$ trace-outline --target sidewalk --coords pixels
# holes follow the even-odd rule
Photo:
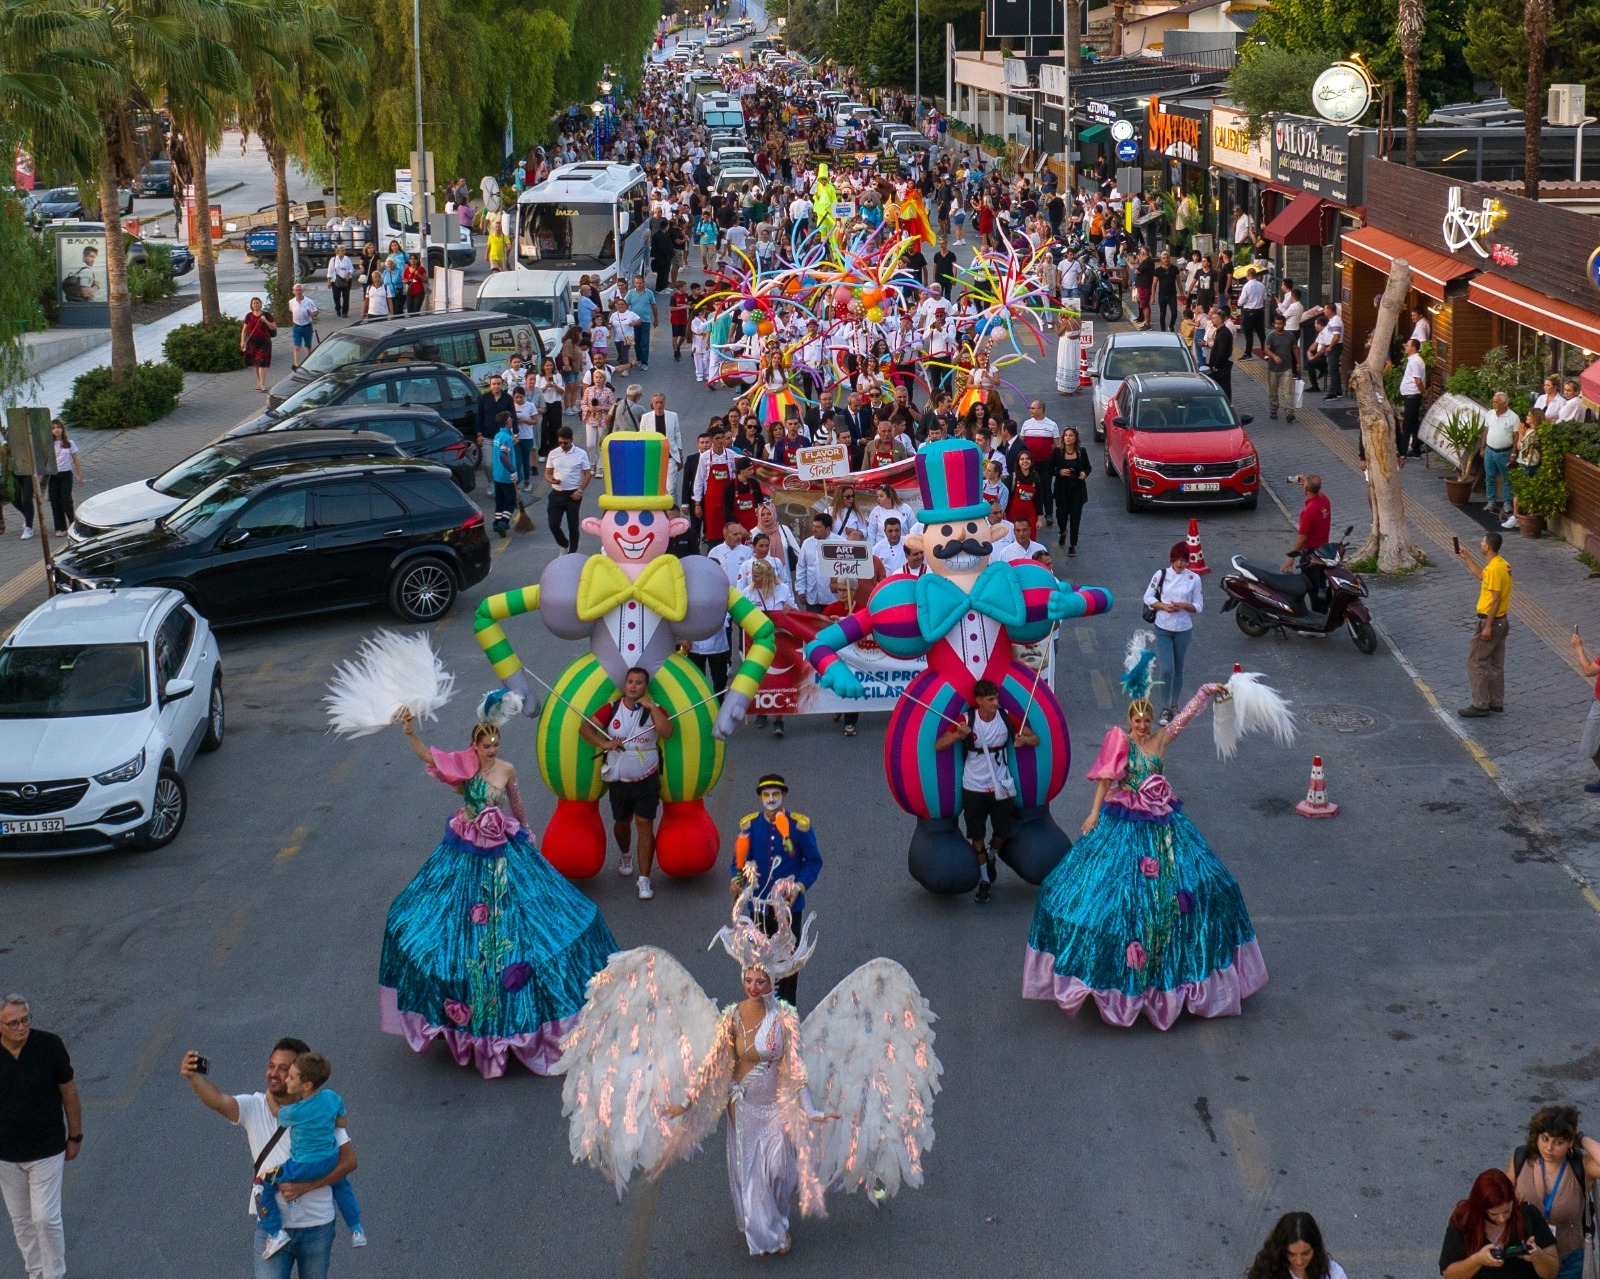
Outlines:
[[[1548,857],[1554,848],[1589,885],[1600,885],[1600,800],[1581,789],[1600,774],[1577,753],[1578,737],[1594,689],[1578,672],[1567,644],[1575,623],[1600,643],[1595,589],[1575,547],[1551,537],[1531,541],[1508,529],[1503,552],[1515,575],[1506,663],[1506,713],[1484,719],[1459,719],[1455,710],[1469,702],[1465,665],[1479,584],[1453,554],[1453,536],[1481,562],[1477,549],[1484,531],[1499,526],[1484,515],[1479,501],[1461,509],[1446,501],[1442,467],[1413,460],[1401,471],[1409,530],[1431,564],[1397,580],[1367,577],[1372,613],[1380,630],[1427,700],[1517,808],[1520,833],[1537,837],[1526,856]],[[1327,402],[1309,391],[1294,423],[1268,419],[1263,364],[1253,359],[1236,365],[1235,398],[1241,412],[1255,414],[1249,431],[1261,457],[1264,486],[1292,525],[1304,497],[1285,477],[1301,472],[1318,472],[1333,506],[1335,534],[1354,523],[1353,543],[1359,544],[1370,525],[1365,482],[1357,458],[1358,435],[1353,400]]]

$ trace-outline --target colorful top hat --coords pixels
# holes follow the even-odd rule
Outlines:
[[[597,501],[603,510],[669,510],[676,504],[668,489],[669,448],[666,436],[656,432],[612,432],[603,442],[605,458],[605,492]]]
[[[982,453],[974,442],[962,439],[949,439],[928,444],[916,454],[915,463],[924,508],[916,516],[925,525],[987,519],[989,504],[982,498]]]

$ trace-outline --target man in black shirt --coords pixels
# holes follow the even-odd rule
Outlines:
[[[83,1139],[81,1108],[69,1056],[61,1038],[48,1032],[31,1030],[29,1006],[21,995],[9,995],[0,1006],[0,1105],[0,1185],[27,1275],[59,1279],[67,1274],[61,1210],[61,1182],[65,1162],[77,1158]]]
[[[482,393],[478,402],[475,426],[480,457],[486,463],[489,456],[489,443],[497,433],[500,414],[511,413],[515,419],[515,405],[512,395],[506,390],[504,378],[497,374],[491,376],[488,390]]]
[[[913,245],[912,249],[902,258],[902,264],[906,270],[913,274],[918,285],[924,285],[926,281],[927,260],[922,251],[921,241],[917,240]]]
[[[1232,330],[1228,326],[1226,313],[1220,308],[1214,308],[1210,315],[1218,329],[1207,353],[1207,372],[1224,392],[1230,403],[1232,399],[1232,372],[1234,341]]]
[[[658,220],[657,226],[650,243],[651,257],[651,265],[656,277],[655,291],[659,293],[667,291],[669,287],[672,261],[676,246],[671,224],[664,220]]]
[[[1273,317],[1273,330],[1265,339],[1264,354],[1269,402],[1269,415],[1274,421],[1278,418],[1280,399],[1286,395],[1286,421],[1294,422],[1295,408],[1292,390],[1292,380],[1299,376],[1300,366],[1297,336],[1286,331],[1285,316],[1278,314]]]
[[[1166,332],[1175,329],[1178,315],[1177,289],[1180,267],[1173,261],[1169,251],[1163,250],[1153,273],[1156,288],[1159,314],[1159,327]]]
[[[951,299],[956,283],[957,257],[951,250],[947,239],[941,238],[933,260],[934,281],[942,296],[947,300]]]

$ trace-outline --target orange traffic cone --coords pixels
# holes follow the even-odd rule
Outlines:
[[[1321,756],[1314,756],[1306,798],[1295,806],[1297,812],[1304,817],[1313,818],[1331,817],[1339,811],[1339,805],[1329,802]]]
[[[1188,551],[1188,566],[1189,570],[1199,575],[1203,575],[1211,571],[1205,561],[1200,539],[1197,519],[1192,518],[1186,540]]]
[[[1087,346],[1080,341],[1079,379],[1078,383],[1079,389],[1092,385],[1087,354]]]

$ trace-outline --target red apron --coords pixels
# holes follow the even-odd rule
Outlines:
[[[757,527],[757,514],[758,496],[747,489],[735,489],[733,500],[735,518],[747,532],[752,532]]]
[[[725,521],[725,502],[727,491],[733,482],[734,467],[731,455],[724,454],[722,462],[715,460],[716,454],[708,454],[707,481],[704,500],[704,523],[709,532],[720,535]]]
[[[1027,518],[1031,527],[1037,530],[1037,501],[1038,481],[1034,479],[1024,479],[1013,476],[1009,503],[1006,512],[1006,518],[1013,522],[1020,518]]]

